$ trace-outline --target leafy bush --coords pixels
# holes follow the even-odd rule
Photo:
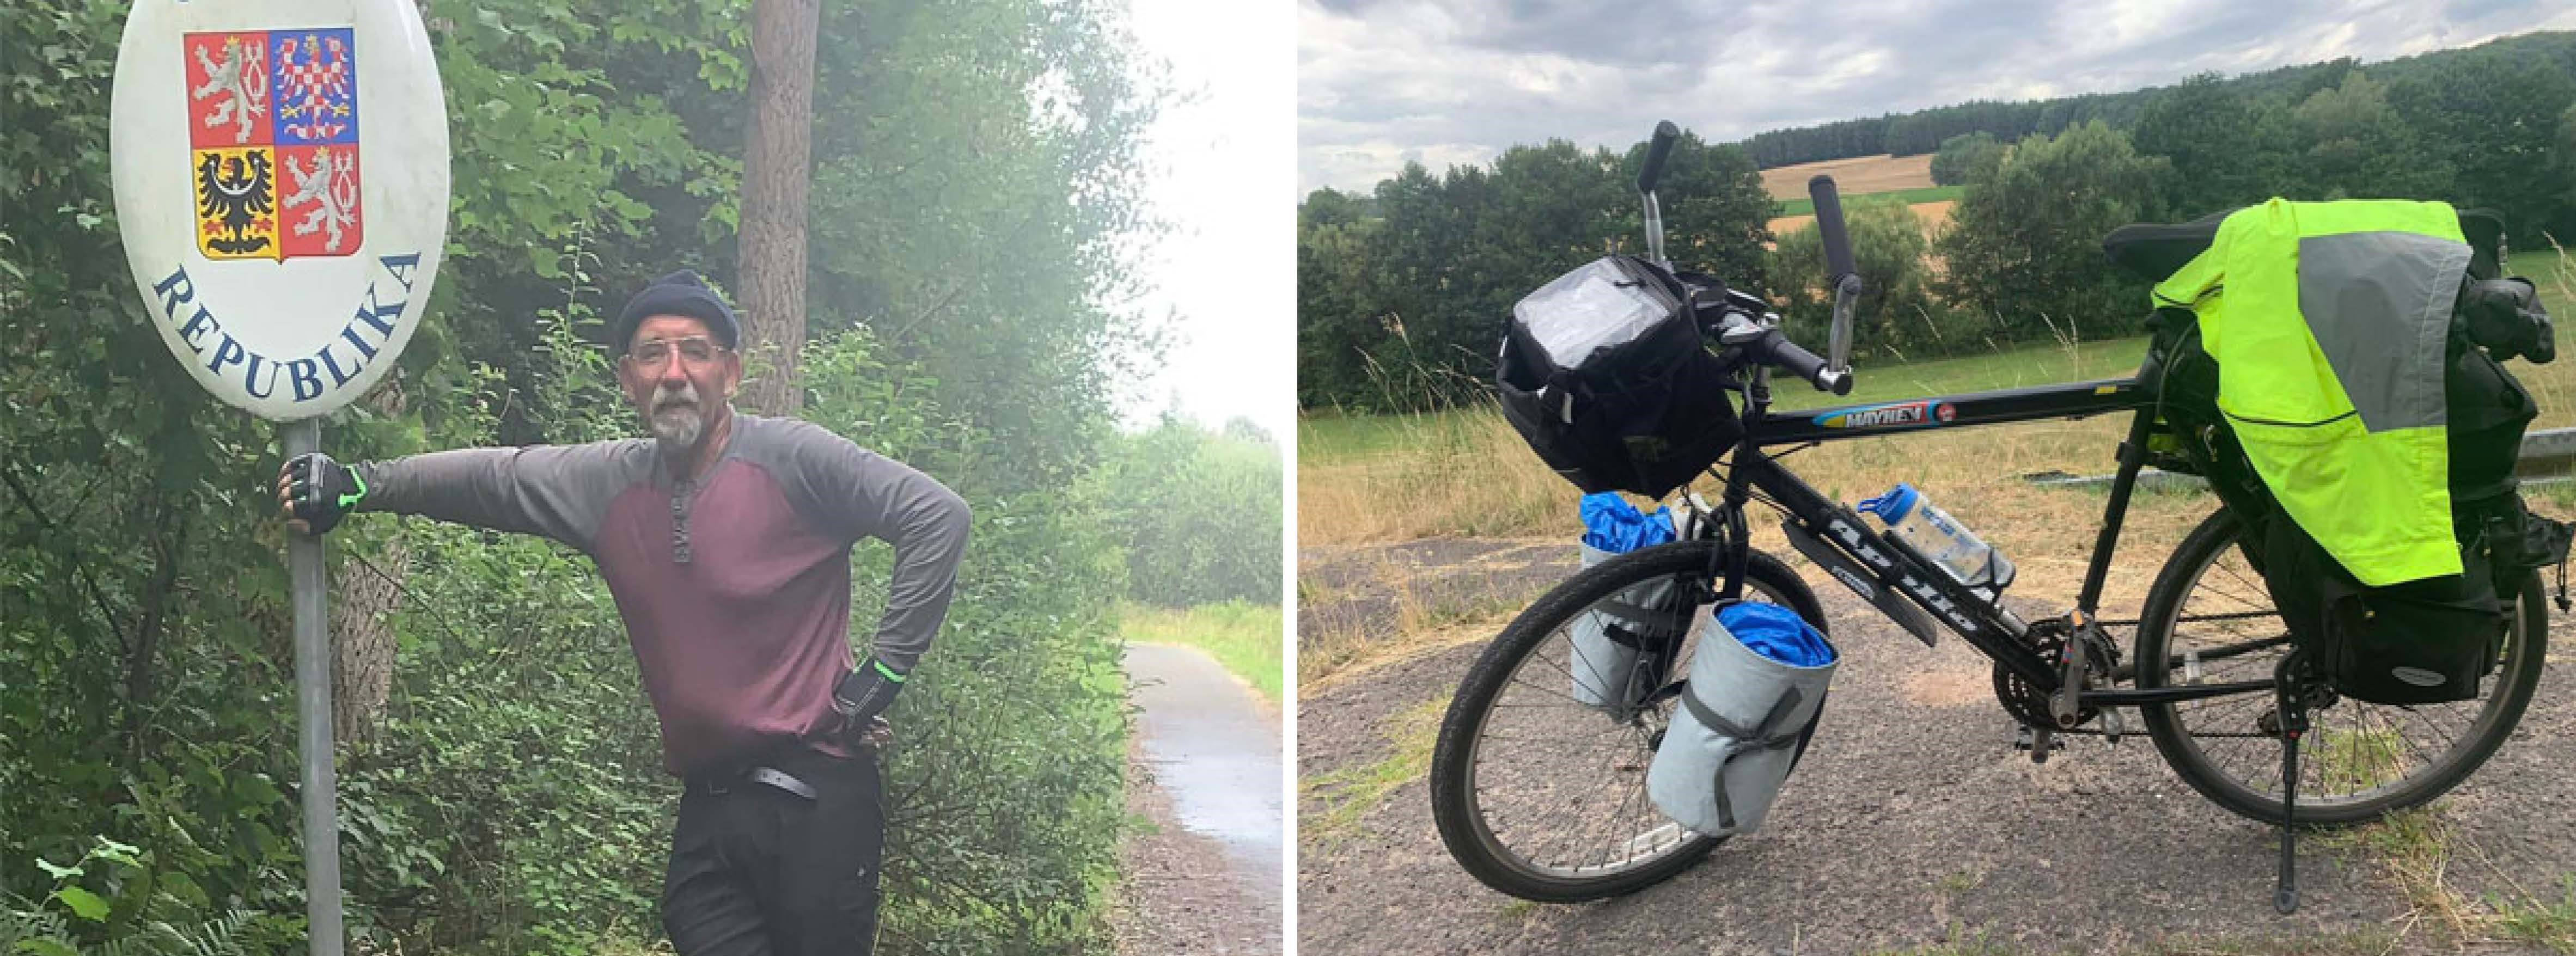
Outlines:
[[[1962,316],[1933,296],[1926,254],[1930,246],[1921,219],[1901,200],[1858,196],[1845,206],[1846,230],[1864,289],[1854,316],[1854,354],[1932,355],[1983,347],[1984,322],[1972,315]],[[1820,231],[1813,223],[1784,235],[1770,255],[1768,270],[1775,280],[1774,294],[1783,301],[1784,329],[1792,339],[1821,350],[1829,340],[1832,300]]]
[[[2029,136],[2013,149],[1990,182],[1973,183],[1952,212],[1951,224],[1933,247],[1946,269],[1935,287],[1952,306],[1989,315],[2001,331],[2018,340],[2054,336],[2098,337],[2135,331],[2146,312],[2144,284],[2112,273],[2101,250],[2102,239],[2114,227],[2161,216],[2156,186],[2167,168],[2162,159],[2140,156],[2125,135],[2098,121],[2071,128],[2056,137]]]
[[[1131,599],[1172,609],[1236,600],[1276,606],[1280,602],[1284,527],[1282,454],[1275,441],[1245,421],[1223,433],[1211,433],[1175,415],[1140,434],[1123,438],[1107,479],[1118,500]]]
[[[1990,178],[2000,163],[2006,148],[1991,134],[1983,130],[1951,137],[1943,141],[1929,164],[1930,177],[1936,185],[1957,185]]]

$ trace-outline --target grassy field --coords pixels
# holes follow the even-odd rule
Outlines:
[[[1282,701],[1284,617],[1281,607],[1235,601],[1176,610],[1129,603],[1121,607],[1121,633],[1130,642],[1186,645],[1203,650],[1275,705]]]
[[[1910,205],[1927,203],[1956,201],[1964,195],[1964,185],[1911,188],[1882,193],[1845,193],[1845,199],[1860,195],[1884,196],[1893,195]],[[1812,198],[1802,197],[1778,201],[1774,215],[1778,217],[1812,216],[1814,212]],[[1843,192],[1838,181],[1838,192]]]
[[[1309,417],[1299,424],[1298,534],[1301,547],[1382,543],[1442,535],[1576,538],[1576,490],[1543,466],[1491,405],[1434,413],[1359,418]],[[2036,487],[2021,478],[2034,472],[2108,473],[2127,418],[2104,416],[2080,421],[2043,421],[1841,441],[1797,453],[1790,463],[1807,482],[1836,499],[1853,502],[1902,481],[1913,483],[2015,558],[2023,570],[2017,593],[2072,595],[2103,503],[2100,492]],[[1794,384],[1774,385],[1778,408],[1802,409],[2120,376],[2133,372],[2147,347],[2142,337],[2095,340],[2077,327],[2073,346],[2037,345],[1927,362],[1857,367],[1855,393],[1841,400]],[[2196,493],[2144,493],[2132,504],[2110,599],[2135,601],[2173,546],[2212,506]],[[2535,429],[2576,425],[2576,359],[2545,366],[2508,363],[2542,407]],[[2515,254],[2509,271],[2534,278],[2552,315],[2576,316],[2576,264],[2545,247]],[[1755,520],[1757,543],[1784,550],[1771,520]],[[2533,494],[2540,510],[2565,513],[2567,494]],[[1715,483],[1703,477],[1694,489],[1713,496]]]
[[[1919,154],[1901,157],[1879,154],[1762,169],[1759,173],[1766,192],[1776,200],[1792,200],[1808,195],[1808,182],[1814,175],[1824,174],[1833,176],[1840,192],[1846,195],[1858,195],[1933,187],[1929,171],[1932,154]]]

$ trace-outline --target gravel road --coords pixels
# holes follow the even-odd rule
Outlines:
[[[1988,692],[1988,662],[1954,637],[1929,650],[1836,586],[1818,586],[1844,659],[1823,724],[1762,833],[1732,840],[1692,870],[1628,898],[1583,906],[1526,904],[1486,889],[1461,870],[1438,841],[1422,780],[1404,782],[1347,828],[1322,833],[1316,794],[1301,805],[1299,936],[1302,954],[1449,953],[1847,953],[1895,949],[1940,952],[2460,952],[2463,943],[2423,901],[2423,880],[2398,879],[2386,849],[2351,840],[2301,839],[2302,911],[2284,918],[2271,910],[2276,832],[2210,805],[2169,771],[2142,733],[2113,746],[2081,737],[2043,766],[2012,748],[2011,725]],[[2555,903],[2575,914],[2576,811],[2576,674],[2569,673],[2576,635],[2558,618],[2540,697],[2499,755],[2439,806],[2450,839],[2439,879],[2475,914],[2492,895]],[[1303,780],[1388,759],[1394,726],[1450,692],[1483,646],[1473,642],[1343,677],[1300,695],[1298,772]],[[1404,546],[1427,586],[1438,586],[1440,561],[1471,567],[1485,553],[1529,554],[1530,543],[1454,541]],[[1331,581],[1384,558],[1363,548],[1301,554],[1301,579]],[[1368,608],[1300,607],[1300,620],[1371,626]],[[2474,923],[2464,945],[2477,953],[2517,950]],[[1569,544],[1527,573],[1563,577],[1575,569]],[[1348,588],[1329,588],[1337,600],[1366,600]]]

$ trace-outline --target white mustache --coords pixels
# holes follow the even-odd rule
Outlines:
[[[656,413],[677,406],[695,407],[700,404],[693,386],[684,385],[677,389],[657,389],[652,409]]]

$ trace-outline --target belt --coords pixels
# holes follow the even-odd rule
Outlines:
[[[713,794],[723,794],[730,791],[732,781],[737,778],[769,786],[810,801],[819,799],[815,788],[798,777],[772,767],[755,766],[736,774],[714,774],[691,778],[688,782],[690,788]]]

